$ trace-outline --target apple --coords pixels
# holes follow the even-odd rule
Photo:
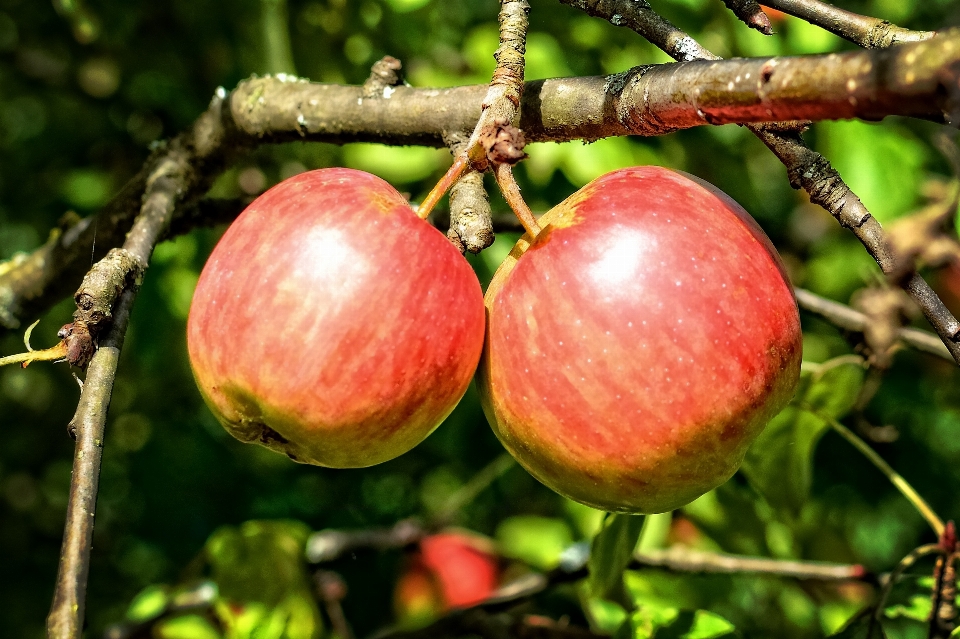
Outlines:
[[[394,596],[396,612],[401,619],[413,622],[428,622],[452,608],[460,608],[475,605],[489,598],[497,588],[499,579],[499,562],[491,543],[479,536],[458,531],[446,531],[424,537],[421,541],[417,551],[397,583]]]
[[[741,206],[714,187],[685,173],[657,167],[639,167],[612,172],[595,180],[541,217],[538,237],[523,236],[496,273],[485,297],[489,330],[477,377],[484,412],[502,443],[531,474],[553,490],[583,504],[609,511],[635,513],[667,512],[685,504],[727,480],[740,466],[746,450],[767,423],[791,398],[800,375],[801,333],[797,306],[785,270],[771,242]]]
[[[355,170],[337,168],[306,172],[284,181],[257,198],[224,233],[200,275],[188,319],[187,344],[192,369],[204,399],[227,430],[241,441],[257,442],[301,462],[332,467],[365,467],[391,459],[419,444],[450,413],[467,389],[481,352],[484,332],[484,310],[480,285],[472,269],[446,237],[416,215],[402,196],[381,178]]]

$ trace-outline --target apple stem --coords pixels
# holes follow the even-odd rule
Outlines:
[[[448,170],[440,180],[431,190],[423,201],[419,206],[416,212],[421,219],[426,219],[440,200],[465,171],[468,167],[470,163],[467,153],[461,153],[455,160]]]
[[[808,406],[804,406],[804,409],[827,422],[835,431],[843,437],[867,458],[874,466],[878,468],[915,508],[923,518],[927,521],[938,537],[942,536],[945,527],[943,521],[911,485],[886,462],[883,458],[858,436],[834,418]]]
[[[505,163],[496,165],[495,174],[497,182],[507,203],[517,216],[526,231],[532,238],[536,238],[541,229],[531,210],[522,197],[519,187],[512,172],[512,165]]]

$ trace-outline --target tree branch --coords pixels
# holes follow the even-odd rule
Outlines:
[[[762,7],[754,0],[723,0],[724,4],[743,22],[748,26],[759,31],[765,35],[773,35],[772,25],[769,18],[764,12]]]
[[[763,4],[769,7],[799,18],[829,31],[864,48],[884,48],[897,44],[926,40],[935,36],[934,32],[915,31],[903,28],[884,20],[854,13],[817,0],[764,0]]]
[[[47,626],[48,636],[54,639],[77,639],[81,636],[85,611],[85,598],[91,548],[105,424],[121,349],[129,320],[130,311],[138,289],[138,282],[124,281],[127,288],[118,288],[115,279],[106,277],[78,293],[78,313],[85,312],[80,293],[97,300],[96,306],[109,309],[113,306],[111,299],[118,299],[111,319],[102,323],[109,327],[105,338],[91,360],[75,415],[69,428],[76,433],[77,441],[59,570]],[[196,169],[203,166],[204,152],[211,150],[210,139],[215,138],[222,100],[216,99],[190,132],[179,137],[154,158],[144,182],[145,188],[140,210],[121,250],[143,268],[147,265],[155,245],[167,230],[176,206],[184,193],[212,179]]]
[[[785,118],[877,118],[890,113],[942,120],[944,109],[951,110],[944,87],[957,79],[950,66],[960,62],[960,31],[950,31],[929,42],[905,45],[894,50],[793,58],[776,58],[642,67],[614,76],[542,80],[526,83],[520,107],[520,126],[529,141],[561,141],[635,134],[651,135],[703,124]],[[258,144],[302,140],[342,143],[359,141],[443,146],[447,134],[473,129],[488,87],[484,85],[424,90],[399,85],[375,98],[364,97],[364,87],[315,84],[282,75],[242,81],[228,99],[222,113],[203,115],[194,130],[171,141],[170,145],[185,144],[193,171],[204,178],[189,183],[181,198],[186,202],[197,201],[230,158]],[[17,328],[23,318],[36,316],[66,296],[87,269],[94,236],[101,255],[121,244],[138,210],[147,179],[156,161],[154,157],[99,214],[55,231],[45,246],[0,265],[0,330]],[[649,18],[638,24],[632,14],[623,13],[620,21],[637,29],[680,60],[704,55],[704,48],[651,11],[640,10],[640,18],[654,16],[660,21],[651,28]],[[574,6],[587,5],[587,0],[561,0]],[[825,67],[836,67],[822,76]],[[682,95],[681,105],[672,101]]]
[[[820,316],[837,327],[854,332],[863,333],[869,323],[869,318],[864,314],[846,305],[819,296],[807,290],[795,287],[794,291],[800,308]],[[941,340],[934,334],[927,331],[911,328],[898,328],[898,339],[905,344],[922,351],[933,354],[948,360],[953,361],[949,351]]]

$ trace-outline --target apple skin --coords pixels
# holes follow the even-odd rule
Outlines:
[[[431,621],[450,609],[472,606],[489,598],[498,586],[500,574],[499,560],[490,542],[479,536],[457,531],[446,531],[424,537],[421,541],[419,548],[397,582],[394,595],[394,606],[398,617],[403,620],[422,623]]]
[[[657,513],[678,508],[729,479],[739,466],[749,445],[792,396],[800,374],[801,334],[797,305],[779,255],[757,224],[735,201],[712,186],[684,173],[657,167],[639,167],[612,172],[592,182],[540,218],[542,230],[535,240],[524,235],[498,270],[486,294],[488,333],[477,379],[484,412],[501,442],[533,476],[560,494],[587,505],[612,512]]]
[[[483,347],[484,313],[480,284],[468,263],[442,234],[417,216],[400,194],[380,178],[355,170],[339,168],[310,171],[286,180],[261,195],[231,225],[213,251],[199,279],[188,320],[187,339],[190,362],[201,393],[218,420],[239,440],[263,444],[300,462],[339,468],[369,466],[394,458],[420,443],[451,412],[468,387]]]

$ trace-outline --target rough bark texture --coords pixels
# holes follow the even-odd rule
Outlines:
[[[657,134],[686,127],[715,123],[795,118],[881,117],[885,112],[942,120],[944,111],[956,111],[957,97],[945,89],[958,83],[950,64],[960,61],[960,32],[950,31],[933,40],[882,51],[793,58],[724,61],[642,67],[614,76],[527,81],[520,107],[519,123],[528,141],[562,141],[634,134]],[[229,96],[221,92],[191,131],[176,138],[159,151],[98,215],[57,230],[42,248],[0,264],[0,330],[18,328],[24,318],[34,316],[68,294],[87,269],[95,234],[100,258],[108,249],[120,245],[139,207],[147,178],[171,149],[179,149],[190,169],[181,200],[195,203],[232,157],[255,144],[302,140],[342,143],[357,141],[442,146],[450,133],[474,130],[487,87],[482,85],[441,89],[418,89],[400,85],[373,98],[365,98],[363,87],[316,84],[285,75],[244,80]],[[669,23],[661,24],[662,46],[669,47],[683,60],[706,51]],[[833,105],[834,112],[820,105],[821,98]]]

